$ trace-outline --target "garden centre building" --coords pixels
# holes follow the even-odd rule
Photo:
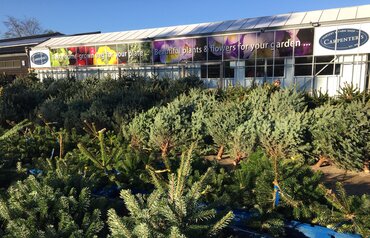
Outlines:
[[[30,56],[31,65],[42,78],[50,77],[59,78],[73,77],[84,78],[89,76],[117,78],[129,74],[157,77],[169,77],[174,78],[195,75],[203,79],[209,87],[225,87],[229,85],[240,85],[247,86],[254,82],[261,83],[279,79],[284,87],[295,83],[300,88],[307,91],[318,90],[326,91],[333,96],[344,83],[351,83],[362,90],[369,89],[370,25],[370,5],[286,14],[273,16],[176,26],[118,32],[53,38],[33,47]]]

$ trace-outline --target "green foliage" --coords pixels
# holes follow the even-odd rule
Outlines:
[[[187,92],[194,87],[202,87],[198,78],[186,78],[179,81],[173,80],[168,80],[168,85],[158,86],[155,80],[146,79],[138,77],[125,77],[117,80],[109,79],[104,79],[100,80],[92,78],[88,78],[84,80],[66,79],[52,80],[48,79],[43,82],[38,82],[33,75],[29,75],[28,77],[14,80],[14,82],[5,84],[1,91],[0,118],[0,123],[5,124],[6,120],[19,121],[26,119],[35,120],[40,113],[48,122],[58,122],[57,127],[63,127],[69,130],[76,127],[81,131],[84,120],[94,121],[99,128],[116,128],[123,122],[127,123],[136,113],[170,101],[183,92]]]
[[[113,209],[108,212],[108,223],[113,237],[204,237],[205,235],[212,236],[220,232],[233,218],[233,214],[229,212],[219,220],[215,220],[216,215],[216,211],[200,203],[203,195],[208,189],[206,182],[211,172],[211,168],[196,182],[191,186],[187,186],[186,181],[190,174],[191,170],[191,150],[187,156],[183,155],[180,166],[176,174],[169,174],[168,181],[159,178],[155,172],[151,171],[152,178],[156,188],[147,198],[140,194],[135,196],[128,190],[121,190],[121,197],[125,202],[126,206],[130,213],[128,217],[120,218]]]
[[[31,124],[28,120],[24,120],[19,123],[15,125],[9,130],[4,133],[5,134],[0,135],[0,142],[1,142],[9,138],[20,131],[21,130],[25,127],[29,126]]]
[[[144,149],[150,149],[148,148],[148,144],[150,133],[150,129],[152,125],[154,122],[154,118],[157,113],[159,109],[157,107],[153,107],[147,111],[139,114],[136,116],[134,118],[129,125],[122,128],[123,133],[127,140],[129,140],[131,145],[133,148]]]
[[[308,136],[309,118],[305,110],[305,104],[303,94],[298,92],[292,88],[284,89],[277,91],[272,94],[264,111],[260,112],[260,118],[257,119],[259,125],[256,125],[258,132],[260,144],[272,158],[289,158],[298,154],[304,154],[308,149]]]
[[[191,98],[185,95],[181,95],[172,102],[167,105],[166,107],[162,107],[155,116],[153,122],[150,129],[149,140],[149,144],[152,149],[156,151],[160,150],[162,153],[162,157],[166,157],[171,149],[178,147],[178,148],[185,144],[191,139],[191,116],[195,106],[195,102],[192,101]]]
[[[0,199],[0,217],[5,223],[5,233],[4,237],[96,237],[103,227],[103,223],[100,218],[100,210],[91,208],[91,196],[90,191],[85,185],[92,183],[92,177],[88,178],[83,175],[83,173],[71,169],[64,160],[58,160],[53,164],[53,160],[49,160],[49,164],[52,169],[44,176],[37,178],[31,175],[26,180],[18,182],[9,188],[6,199]]]
[[[230,185],[226,186],[227,193],[232,197],[231,206],[238,207],[242,207],[251,211],[255,216],[246,224],[253,228],[267,232],[275,236],[281,236],[283,227],[283,220],[288,218],[293,219],[306,220],[308,221],[314,217],[311,208],[312,204],[317,203],[325,203],[324,193],[320,185],[321,174],[313,172],[310,167],[303,165],[302,162],[295,159],[278,161],[280,196],[280,203],[274,208],[274,190],[273,186],[274,178],[274,167],[271,159],[267,157],[263,151],[259,150],[253,153],[246,159],[241,162],[239,167],[232,174],[233,181]]]
[[[313,109],[314,109],[323,105],[327,103],[330,103],[330,98],[327,92],[323,93],[323,92],[319,90],[317,92],[316,90],[311,93],[306,93],[305,96],[308,107],[308,108]]]
[[[249,106],[247,101],[227,101],[213,104],[213,110],[211,116],[205,120],[209,134],[211,135],[213,140],[220,149],[218,155],[218,159],[221,159],[224,148],[227,148],[233,136],[232,134],[237,127],[250,117]]]
[[[340,86],[340,90],[339,88],[338,93],[337,99],[341,102],[347,102],[347,103],[352,101],[359,100],[361,99],[362,95],[359,89],[355,86],[354,86],[352,82],[350,83],[351,84],[345,83],[343,87]]]
[[[313,137],[313,144],[314,148],[313,152],[316,157],[324,157],[340,167],[345,169],[356,170],[362,169],[365,161],[369,154],[370,124],[370,116],[369,112],[370,108],[370,103],[352,102],[351,104],[325,105],[319,108],[314,111],[314,119],[310,129]]]
[[[361,196],[348,196],[345,191],[342,184],[338,182],[336,185],[336,192],[329,190],[326,192],[326,197],[330,205],[330,208],[318,204],[313,208],[317,216],[313,221],[322,224],[326,225],[340,232],[345,232],[356,233],[360,234],[364,237],[368,237],[370,234],[370,217],[369,213],[370,205],[370,199],[369,195],[365,194]]]
[[[36,118],[35,113],[37,107],[45,98],[44,88],[42,84],[43,83],[35,82],[27,78],[21,79],[17,78],[14,82],[5,86],[2,90],[2,98],[0,106],[0,123],[5,124],[6,120],[19,122],[25,119],[29,119],[32,120]]]

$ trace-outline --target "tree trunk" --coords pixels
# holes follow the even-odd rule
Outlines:
[[[64,151],[63,144],[63,138],[62,133],[59,133],[59,148],[60,146],[59,150],[60,148],[59,154],[59,158],[62,159]]]
[[[243,157],[242,153],[237,153],[237,154],[233,162],[234,167],[235,166],[238,165],[240,161],[241,161]]]
[[[319,160],[314,166],[314,168],[318,168],[317,169],[321,167],[324,162],[328,162],[327,158],[325,156],[321,156],[320,155]]]
[[[224,146],[222,145],[219,149],[217,156],[217,159],[220,160],[221,160],[224,152]]]
[[[369,161],[370,160],[364,162],[364,172],[366,173],[370,173],[369,166]]]
[[[169,145],[169,142],[167,141],[166,143],[162,144],[161,148],[161,152],[162,158],[167,158],[168,151],[169,147],[168,149]]]

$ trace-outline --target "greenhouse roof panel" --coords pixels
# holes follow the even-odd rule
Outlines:
[[[370,5],[366,5],[362,6],[359,6],[357,12],[356,19],[367,18],[369,18],[370,9]]]
[[[337,20],[344,20],[355,19],[356,17],[358,7],[349,7],[347,8],[342,8],[339,10],[339,14]]]
[[[229,21],[225,21],[220,24],[213,32],[220,32],[227,31],[230,26],[236,22],[236,20],[227,20]]]
[[[211,23],[201,23],[188,33],[189,34],[199,34],[207,28]]]
[[[282,14],[279,15],[235,20],[230,20],[218,22],[205,23],[185,25],[165,27],[117,32],[98,34],[59,37],[50,39],[36,46],[36,48],[51,47],[64,47],[74,45],[79,45],[88,44],[93,45],[106,44],[110,43],[140,40],[151,40],[174,37],[181,38],[188,36],[200,36],[211,35],[217,33],[229,33],[257,30],[272,27],[276,28],[281,27],[291,27],[299,25],[309,25],[313,23],[327,23],[331,24],[340,21],[362,19],[366,18],[370,19],[370,5],[362,5],[364,6],[342,8],[337,9],[320,10],[305,12]]]
[[[266,17],[259,17],[257,18],[252,18],[250,19],[244,24],[238,29],[240,30],[249,30],[254,29],[257,24]]]
[[[181,31],[180,30],[179,35],[183,35],[190,34],[188,33],[192,31],[201,24],[199,24],[199,22],[198,24],[194,24],[188,25]]]
[[[307,24],[319,22],[321,16],[323,12],[322,10],[317,10],[319,11],[315,11],[307,12],[307,13],[304,18],[302,22],[300,23],[303,24]]]
[[[129,33],[128,31],[123,31],[125,32],[116,32],[109,34],[103,34],[105,35],[101,38],[97,38],[96,41],[99,42],[99,41],[102,42],[109,42],[120,39],[125,36],[125,35]],[[93,38],[92,40],[94,40]]]
[[[284,26],[286,23],[290,18],[292,14],[290,13],[291,14],[287,14],[277,15],[274,19],[269,26],[269,27],[273,27]]]
[[[277,16],[271,16],[267,17],[263,17],[253,28],[257,28],[257,29],[261,28],[265,28],[269,27],[269,25],[273,22],[276,17]]]
[[[337,19],[339,12],[340,9],[327,9],[329,10],[324,10],[321,16],[320,21],[321,22],[333,21],[337,20]]]
[[[213,33],[217,27],[218,27],[224,22],[212,22],[214,23],[209,23],[203,30],[198,33],[202,34]]]
[[[248,22],[251,18],[247,18],[243,19],[235,20],[227,29],[227,31],[235,31],[240,30],[242,26]]]
[[[293,25],[297,25],[301,24],[307,13],[308,12],[301,12],[297,13],[292,13],[287,21],[286,20],[285,26]]]
[[[163,30],[165,31],[163,31],[156,36],[157,37],[166,37],[176,35],[171,33],[175,32],[173,31],[179,26],[173,26],[171,27],[167,27]]]

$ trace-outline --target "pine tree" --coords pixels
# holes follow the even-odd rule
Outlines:
[[[31,175],[26,180],[17,182],[16,184],[8,189],[8,200],[0,199],[0,218],[5,221],[5,237],[96,237],[103,227],[103,223],[100,218],[100,211],[96,209],[94,210],[90,209],[91,197],[89,189],[85,187],[80,190],[72,187],[65,187],[64,189],[52,187],[56,183],[64,183],[55,179],[43,179],[40,181],[35,177]],[[57,177],[55,173],[51,176]]]
[[[361,196],[348,196],[342,184],[337,181],[336,187],[336,191],[334,192],[331,190],[327,190],[326,197],[329,203],[331,208],[322,205],[316,204],[313,209],[317,216],[313,221],[313,222],[321,224],[326,225],[340,232],[346,232],[357,233],[362,235],[362,237],[370,237],[370,216],[369,212],[370,208],[370,199],[369,195],[365,194]]]
[[[315,109],[313,124],[310,129],[313,137],[314,154],[319,160],[316,166],[318,167],[326,161],[333,163],[342,168],[352,170],[358,170],[362,169],[367,160],[369,153],[370,127],[370,103],[353,102],[348,104],[330,105],[325,105],[319,108]]]
[[[176,174],[170,174],[167,181],[159,178],[157,174],[151,170],[150,172],[156,188],[147,198],[140,194],[135,196],[128,190],[121,190],[121,197],[124,201],[129,212],[129,216],[120,218],[113,209],[108,211],[108,224],[113,237],[198,237],[211,236],[215,235],[227,225],[233,217],[232,211],[228,213],[219,220],[215,220],[217,215],[215,209],[210,209],[205,205],[200,203],[203,194],[207,192],[208,188],[206,184],[207,178],[211,172],[211,168],[196,182],[189,187],[186,182],[191,170],[191,150],[187,156],[183,155],[180,166]]]
[[[131,145],[133,148],[144,149],[149,149],[149,143],[150,129],[152,126],[154,122],[154,118],[157,113],[158,113],[159,109],[158,107],[153,107],[147,111],[139,114],[135,116],[128,126],[122,128],[123,133],[128,140],[129,140]]]
[[[192,135],[191,122],[191,118],[192,114],[195,110],[195,106],[196,102],[193,101],[192,98],[185,95],[181,95],[166,106],[161,108],[155,116],[153,120],[153,124],[151,125],[149,137],[149,144],[151,148],[155,151],[161,151],[162,158],[166,158],[171,150],[174,148],[179,148],[184,145],[189,144],[189,140],[191,140]]]
[[[279,192],[277,194],[272,185],[274,181],[274,162],[262,151],[258,149],[256,153],[251,154],[247,160],[243,160],[233,174],[234,184],[239,183],[239,177],[243,178],[244,185],[239,188],[235,191],[228,191],[234,199],[235,203],[239,193],[244,195],[243,199],[239,199],[240,206],[250,210],[255,215],[247,225],[256,229],[266,231],[274,236],[279,237],[283,234],[284,219],[311,219],[314,215],[311,208],[313,204],[319,201],[325,201],[324,194],[320,184],[321,174],[312,171],[310,167],[305,165],[301,161],[294,159],[278,160],[279,182]],[[238,177],[234,175],[239,173]],[[230,189],[235,188],[233,185]]]
[[[251,119],[247,119],[244,123],[240,125],[231,133],[232,139],[229,143],[231,150],[232,157],[234,158],[234,165],[237,165],[240,161],[241,159],[249,157],[249,155],[255,151],[256,147],[257,147],[258,139],[257,133],[255,125]]]
[[[32,124],[27,120],[24,120],[19,123],[13,126],[10,130],[6,131],[3,135],[0,135],[0,142],[8,138],[9,138],[16,133],[25,127],[26,127],[30,125]]]
[[[214,104],[214,108],[211,117],[207,118],[206,119],[207,128],[214,141],[218,148],[217,159],[222,159],[222,156],[228,147],[229,143],[232,139],[232,132],[249,117],[249,107],[246,101],[225,101],[218,103]]]

